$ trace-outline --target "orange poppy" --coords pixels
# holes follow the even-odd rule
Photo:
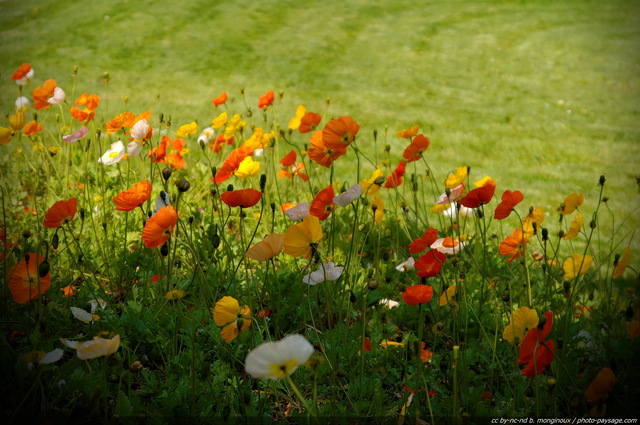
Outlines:
[[[228,96],[225,90],[220,95],[212,100],[212,103],[217,106],[219,106],[223,104],[227,101],[228,97]]]
[[[529,240],[523,232],[519,229],[515,229],[512,235],[508,237],[500,243],[499,247],[499,251],[501,255],[506,256],[512,256],[507,262],[509,263],[523,255],[526,245]]]
[[[148,152],[147,156],[155,163],[164,161],[169,144],[173,141],[167,136],[162,136],[161,142],[158,146],[153,148]]]
[[[459,203],[460,204],[468,208],[477,208],[481,205],[488,204],[486,203],[490,202],[494,195],[496,187],[495,181],[489,180],[482,186],[477,188],[470,191]]]
[[[218,137],[213,140],[209,146],[209,149],[214,150],[215,153],[219,153],[225,143],[230,145],[234,143],[234,137],[226,138],[225,134],[219,134]]]
[[[13,73],[11,78],[16,81],[20,80],[26,77],[32,69],[31,65],[27,63],[24,63]]]
[[[497,207],[494,213],[494,218],[500,220],[508,217],[515,206],[521,202],[524,198],[523,194],[519,191],[513,191],[507,190],[503,193],[500,204]]]
[[[273,90],[269,90],[263,95],[259,98],[258,106],[261,110],[262,109],[269,106],[273,103],[274,99],[274,92]]]
[[[397,167],[387,179],[385,184],[385,188],[393,188],[399,186],[402,182],[402,178],[405,172],[406,167],[404,162],[400,161]]]
[[[430,144],[430,140],[426,136],[422,135],[416,135],[412,140],[411,144],[404,150],[403,155],[404,159],[408,162],[416,161],[420,159],[425,151],[429,148]]]
[[[438,230],[432,227],[424,233],[420,238],[416,239],[408,245],[410,253],[419,253],[424,251],[428,247],[434,243],[437,240]]]
[[[16,303],[24,304],[31,300],[36,299],[50,288],[50,274],[48,273],[43,277],[39,277],[39,266],[45,259],[33,253],[29,253],[19,263],[12,267],[9,273],[9,278],[8,287]]]
[[[417,135],[417,134],[419,130],[419,126],[418,125],[414,125],[414,126],[404,130],[397,131],[396,134],[400,137],[405,139],[409,139]]]
[[[306,259],[310,259],[313,252],[317,249],[317,245],[323,237],[322,230],[317,217],[309,214],[305,217],[303,221],[293,225],[288,228],[285,234],[284,243],[284,253],[296,257],[304,256]]]
[[[49,208],[45,214],[45,219],[43,223],[44,226],[50,228],[57,228],[71,221],[74,217],[77,211],[77,198],[71,198],[66,201],[59,201],[55,203]]]
[[[325,167],[330,167],[333,162],[341,156],[346,154],[346,147],[334,148],[329,148],[324,144],[323,137],[323,130],[319,130],[314,133],[310,139],[310,144],[312,145],[307,152],[310,159],[315,162]]]
[[[313,200],[310,207],[309,214],[318,217],[322,221],[327,219],[335,208],[336,206],[333,200],[335,196],[333,186],[330,185],[323,189],[319,192]]]
[[[85,108],[81,110],[75,106],[70,109],[70,114],[80,122],[90,122],[94,118],[95,114],[95,110],[99,106],[100,99],[97,95],[84,93],[75,101],[74,105],[81,106],[85,106]]]
[[[584,393],[585,397],[589,403],[598,403],[607,399],[608,397],[608,393],[614,388],[616,381],[615,373],[608,367],[603,367],[598,373]]]
[[[113,198],[113,202],[117,204],[116,210],[125,211],[131,211],[141,205],[149,199],[152,189],[151,183],[147,180],[135,184],[135,185],[127,190],[120,193]]]
[[[173,206],[169,205],[161,208],[146,222],[142,232],[142,238],[144,243],[147,248],[156,248],[162,246],[170,238],[174,228],[177,223],[178,216]]]
[[[420,270],[417,273],[418,276],[428,278],[437,276],[440,272],[442,266],[446,260],[446,255],[434,249],[431,249],[428,251],[417,260],[415,261],[414,265],[415,269]]]
[[[584,200],[584,196],[582,193],[578,194],[574,193],[567,196],[564,201],[559,210],[560,214],[565,215],[571,214],[575,209],[583,204]]]
[[[320,114],[312,112],[307,112],[301,119],[300,125],[298,129],[300,133],[304,134],[315,130],[322,120],[322,116]]]
[[[540,374],[551,363],[555,356],[555,346],[552,340],[544,341],[551,329],[553,322],[553,316],[552,312],[548,312],[543,315],[547,320],[541,320],[538,326],[533,328],[528,331],[523,340],[519,350],[519,363],[527,363],[521,374],[527,377],[533,377]]]
[[[180,152],[171,152],[170,154],[166,155],[164,162],[174,170],[178,170],[186,167],[186,162],[183,158]]]
[[[23,129],[25,135],[27,136],[31,136],[43,130],[43,126],[42,125],[37,123],[37,121],[31,121],[27,123],[26,123]]]
[[[228,191],[222,194],[220,198],[224,203],[231,207],[235,207],[248,208],[253,206],[259,202],[262,196],[262,193],[256,189],[248,188],[249,189],[244,189]]]
[[[240,146],[232,151],[224,162],[222,166],[218,169],[216,174],[214,178],[215,183],[219,184],[225,181],[239,168],[240,164],[247,156],[246,150]]]
[[[402,294],[403,300],[409,305],[416,305],[426,303],[430,301],[433,296],[433,287],[431,286],[421,284],[417,284],[407,288]]]
[[[266,261],[276,256],[282,251],[284,244],[284,235],[280,234],[270,234],[261,241],[257,243],[247,250],[245,255],[250,258],[259,261]]]
[[[360,128],[360,127],[350,116],[342,116],[337,119],[332,120],[326,124],[322,132],[322,141],[327,148],[335,150],[335,149],[346,150],[349,144],[353,142]]]
[[[52,97],[57,86],[55,79],[50,79],[45,81],[44,85],[36,88],[32,93],[32,96],[34,100],[34,106],[36,110],[44,109],[49,107],[51,105],[47,100]]]
[[[120,130],[124,127],[131,128],[134,123],[135,115],[130,112],[124,112],[119,114],[111,120],[106,123],[106,128],[107,132],[116,132]]]

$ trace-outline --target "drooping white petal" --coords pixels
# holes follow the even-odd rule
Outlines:
[[[88,127],[84,126],[80,128],[80,129],[73,133],[62,138],[64,142],[70,143],[75,142],[85,137],[88,133]]]
[[[333,262],[329,262],[323,264],[319,269],[303,277],[303,282],[311,285],[315,285],[327,281],[334,281],[338,279],[341,275],[345,267],[335,267]]]
[[[397,266],[396,265],[396,270],[403,272],[412,270],[416,267],[414,267],[415,261],[413,257],[410,257],[402,263]]]
[[[136,140],[143,140],[148,133],[149,127],[149,126],[146,119],[141,119],[141,120],[135,123],[131,130],[131,138],[135,139]]]
[[[310,205],[306,202],[302,202],[293,207],[292,207],[285,211],[285,215],[292,220],[303,220],[309,213]]]
[[[58,361],[62,358],[64,354],[64,350],[57,348],[50,352],[46,353],[44,357],[39,361],[39,364],[49,364],[54,363]]]
[[[345,206],[351,203],[362,195],[362,186],[359,184],[355,184],[357,185],[352,186],[343,193],[333,198],[333,203],[340,206]]]
[[[64,102],[66,98],[66,95],[63,89],[57,86],[54,90],[53,96],[46,101],[50,104],[60,104]]]

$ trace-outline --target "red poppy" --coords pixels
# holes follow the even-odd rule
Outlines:
[[[151,183],[147,180],[137,183],[127,190],[120,193],[113,198],[113,200],[116,204],[116,210],[125,211],[131,211],[141,205],[149,199],[152,189]]]
[[[511,255],[512,257],[506,262],[510,262],[509,263],[523,255],[526,245],[529,240],[525,235],[520,229],[515,229],[512,235],[507,237],[500,243],[499,247],[499,251],[501,255],[506,256]]]
[[[293,178],[297,176],[301,178],[305,182],[309,180],[307,174],[301,171],[305,169],[304,163],[296,163],[296,153],[293,149],[279,162],[283,165],[283,169],[278,172],[278,177],[281,178],[287,178],[285,177]]]
[[[472,190],[458,203],[468,208],[476,208],[489,202],[490,202],[494,195],[496,187],[494,180],[488,180],[483,186]]]
[[[319,130],[314,133],[310,139],[310,144],[312,145],[307,152],[310,159],[315,162],[325,167],[330,167],[333,162],[341,156],[346,154],[346,147],[334,148],[329,148],[324,144],[323,137],[323,130]]]
[[[90,122],[94,118],[95,114],[95,110],[99,106],[100,99],[97,95],[84,93],[76,100],[74,104],[78,106],[84,106],[86,107],[82,110],[75,106],[70,109],[70,114],[81,122]]]
[[[532,377],[540,374],[551,363],[555,356],[555,346],[552,340],[544,341],[551,329],[553,322],[553,317],[552,312],[548,312],[543,315],[547,321],[541,321],[538,326],[529,330],[523,340],[519,350],[519,363],[527,363],[522,372],[522,376]]]
[[[494,213],[494,218],[499,220],[508,217],[516,205],[521,202],[524,198],[523,194],[519,191],[513,191],[507,190],[503,193],[500,204],[497,207]]]
[[[20,304],[24,304],[33,299],[37,298],[50,288],[50,274],[48,273],[43,277],[39,277],[39,266],[45,259],[33,253],[29,253],[26,258],[24,258],[9,271],[9,278],[8,287],[15,301]]]
[[[324,189],[319,192],[313,200],[310,207],[309,213],[314,216],[320,218],[318,219],[322,221],[328,218],[331,213],[335,208],[336,205],[332,202],[335,196],[333,186],[329,185]]]
[[[371,352],[372,348],[372,344],[371,340],[365,337],[363,341],[363,344],[362,351],[369,352]]]
[[[221,200],[226,204],[231,207],[235,207],[248,208],[253,206],[259,202],[262,196],[262,192],[251,188],[246,189],[242,189],[238,190],[228,191],[224,193],[220,196]]]
[[[404,159],[408,162],[412,162],[420,159],[425,151],[427,150],[430,145],[430,141],[426,136],[422,135],[416,135],[412,140],[411,144],[404,150],[403,155]]]
[[[44,226],[50,228],[57,228],[71,221],[74,217],[77,211],[77,198],[70,198],[69,200],[56,202],[51,206],[45,214],[45,219],[43,223]]]
[[[414,268],[421,271],[416,273],[418,276],[427,278],[437,276],[440,272],[442,266],[446,260],[446,255],[434,249],[431,249],[415,261]]]
[[[274,99],[274,94],[273,90],[269,90],[263,95],[259,98],[258,106],[261,110],[262,109],[269,106],[273,103]]]
[[[20,80],[27,76],[27,75],[32,69],[31,65],[27,63],[24,63],[13,73],[11,78],[16,81]]]
[[[615,373],[608,367],[604,367],[599,372],[584,393],[584,395],[589,403],[598,403],[607,399],[608,397],[608,393],[614,388],[616,381]]]
[[[420,238],[416,239],[408,245],[410,253],[418,253],[422,252],[436,241],[438,233],[437,229],[431,227],[431,228],[424,233]]]
[[[279,161],[282,165],[286,167],[290,166],[294,164],[296,159],[296,154],[295,150],[292,149],[285,157]]]
[[[326,124],[322,132],[322,141],[327,148],[335,150],[345,150],[345,154],[347,146],[354,140],[360,128],[360,127],[350,116],[342,116],[337,119],[332,120]]]
[[[156,248],[162,246],[170,238],[174,228],[177,223],[178,216],[173,206],[169,205],[161,208],[146,222],[142,232],[142,238],[144,243],[147,248]]]
[[[232,150],[229,155],[223,164],[217,172],[214,179],[215,183],[221,183],[227,180],[239,167],[241,162],[246,158],[247,154],[245,149],[241,147]]]
[[[300,125],[298,128],[299,132],[304,134],[315,130],[323,118],[320,114],[312,112],[307,112],[301,119]]]
[[[34,100],[34,106],[36,110],[47,108],[51,105],[47,100],[52,97],[57,86],[55,79],[50,79],[45,81],[44,85],[36,88],[32,93],[32,96]]]
[[[399,186],[402,182],[402,178],[405,172],[406,167],[404,162],[400,161],[397,167],[387,179],[385,184],[385,188],[393,188]]]
[[[433,294],[433,287],[431,286],[421,284],[417,284],[407,288],[402,294],[403,300],[409,305],[416,305],[425,303],[429,302],[432,298]]]
[[[231,137],[227,139],[224,133],[218,135],[218,137],[213,140],[209,146],[209,150],[210,149],[214,150],[215,153],[219,153],[222,149],[225,143],[230,145],[234,143],[234,138],[232,135]]]
[[[223,104],[227,101],[228,97],[228,96],[225,90],[219,96],[212,100],[212,103],[217,106],[219,106]]]

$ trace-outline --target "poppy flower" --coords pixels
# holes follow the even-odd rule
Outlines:
[[[310,259],[313,251],[319,242],[323,237],[322,230],[319,223],[319,219],[312,215],[307,215],[302,222],[293,225],[288,228],[285,234],[284,243],[284,252],[289,255],[296,257],[304,256],[306,259]]]
[[[566,197],[564,201],[559,210],[560,214],[564,215],[571,214],[578,207],[582,205],[584,201],[584,197],[582,193],[578,194],[574,193]]]
[[[531,237],[535,235],[538,229],[540,229],[545,217],[544,210],[540,207],[538,207],[529,212],[529,214],[524,218],[522,226],[523,230],[527,237]]]
[[[298,129],[301,124],[301,120],[302,118],[306,113],[306,109],[304,105],[299,105],[296,110],[296,116],[290,120],[289,125],[288,123],[288,128],[292,130]]]
[[[57,348],[47,353],[43,351],[36,351],[30,352],[23,354],[20,358],[21,361],[27,363],[28,370],[31,370],[35,365],[52,364],[63,358],[64,352],[62,349]]]
[[[613,388],[616,382],[616,378],[614,373],[610,367],[603,367],[591,383],[584,393],[585,397],[589,403],[599,403],[606,400],[608,398],[608,394]]]
[[[410,145],[405,149],[403,153],[403,157],[407,162],[411,162],[416,161],[422,158],[424,152],[429,148],[430,144],[430,140],[426,136],[422,135],[416,135],[412,140]]]
[[[95,111],[99,105],[100,99],[97,95],[84,93],[76,100],[74,104],[75,106],[70,109],[70,114],[80,122],[90,122],[95,116]],[[77,106],[85,106],[85,108],[81,110]]]
[[[465,181],[469,173],[469,169],[468,165],[463,167],[458,167],[452,175],[448,176],[445,182],[445,187],[451,189],[461,184]]]
[[[333,199],[335,196],[333,186],[330,185],[323,189],[319,192],[313,200],[311,204],[309,213],[314,216],[318,217],[322,221],[328,218],[332,212],[335,208],[335,204],[333,203]]]
[[[131,211],[141,205],[149,199],[152,189],[151,183],[147,180],[137,183],[127,190],[120,193],[113,198],[113,202],[116,203],[116,210],[125,211]]]
[[[624,252],[624,253],[621,259],[615,265],[614,271],[612,277],[613,278],[615,279],[621,277],[624,273],[629,263],[630,257],[630,249],[625,247]]]
[[[29,80],[33,78],[34,74],[34,70],[29,63],[24,63],[12,74],[11,78],[19,85],[25,85]]]
[[[40,277],[39,272],[40,265],[45,259],[34,253],[30,253],[17,264],[12,267],[9,272],[9,276],[8,287],[15,302],[20,304],[24,304],[31,300],[38,298],[42,294],[47,291],[50,287],[51,278],[48,272],[44,277]]]
[[[88,134],[88,129],[85,125],[78,130],[71,134],[72,135],[63,136],[62,140],[68,143],[72,143],[82,139],[83,138]]]
[[[592,256],[587,255],[583,256],[575,253],[565,260],[562,267],[564,271],[564,279],[572,279],[581,274],[586,274],[588,270],[591,266],[593,262]]]
[[[272,90],[268,90],[264,95],[260,96],[258,104],[258,108],[262,109],[269,106],[273,104],[274,98],[274,91]]]
[[[263,240],[255,244],[250,248],[247,251],[245,255],[249,258],[259,261],[266,261],[274,257],[280,253],[284,246],[284,235],[278,234],[271,234],[266,236]]]
[[[132,140],[136,141],[140,141],[142,142],[151,138],[152,134],[152,127],[148,123],[147,119],[143,118],[133,124],[131,128],[130,136]]]
[[[231,207],[235,207],[248,208],[253,206],[259,202],[262,196],[261,192],[255,189],[249,188],[245,189],[242,189],[224,192],[219,198],[226,204]]]
[[[400,161],[397,167],[387,179],[385,184],[385,188],[393,188],[399,186],[402,182],[402,178],[405,172],[406,167],[404,161]]]
[[[448,189],[442,194],[440,196],[436,202],[436,204],[450,204],[459,200],[463,196],[465,189],[464,183],[461,184],[452,189]]]
[[[97,161],[105,165],[112,165],[120,161],[124,156],[125,150],[124,145],[121,140],[111,144],[109,149],[103,154],[101,158]]]
[[[454,239],[448,236],[447,237],[438,239],[432,244],[430,246],[431,249],[434,249],[442,253],[449,255],[453,255],[459,253],[465,246],[464,242],[458,239]]]
[[[322,116],[320,114],[312,112],[307,112],[302,118],[299,126],[298,131],[303,134],[308,133],[315,130],[322,120]]]
[[[241,163],[247,155],[246,151],[242,147],[232,150],[222,166],[218,169],[216,174],[214,178],[215,183],[219,184],[227,180],[237,170]]]
[[[570,227],[567,233],[563,235],[562,239],[570,239],[575,237],[578,236],[579,232],[581,229],[583,225],[583,219],[582,215],[579,211],[576,215],[576,216],[570,225]]]
[[[363,193],[367,196],[372,196],[378,193],[381,186],[385,179],[381,170],[377,168],[372,174],[371,178],[362,180],[358,183],[362,186]]]
[[[63,201],[58,201],[49,208],[45,214],[45,219],[43,223],[44,226],[50,228],[57,228],[71,221],[74,217],[77,211],[77,198],[70,198],[69,200]]]
[[[214,105],[219,106],[223,104],[227,101],[228,97],[228,96],[226,91],[223,91],[220,95],[213,99],[212,102]]]
[[[174,301],[182,299],[186,296],[186,292],[184,290],[178,289],[167,291],[164,296],[165,299]]]
[[[328,281],[334,281],[340,278],[345,267],[335,267],[334,262],[328,262],[321,265],[319,269],[303,277],[303,282],[313,286],[314,285]]]
[[[373,199],[370,203],[370,208],[372,212],[374,225],[380,224],[384,218],[384,202],[383,198],[379,195],[375,194]]]
[[[302,202],[285,209],[284,211],[286,216],[292,220],[296,221],[298,220],[302,220],[309,214],[310,206],[307,202]]]
[[[209,146],[209,149],[214,150],[215,153],[219,153],[224,145],[227,144],[231,145],[234,141],[234,139],[232,136],[230,139],[226,139],[224,134],[219,134],[217,138],[214,139]]]
[[[280,379],[290,375],[300,366],[304,365],[309,359],[314,351],[313,347],[305,337],[301,335],[295,334],[288,336],[277,342],[267,342],[260,345],[248,353],[245,362],[245,371],[254,378]]]
[[[355,184],[339,195],[335,196],[332,202],[340,206],[345,206],[351,203],[357,199],[362,195],[362,188],[360,184]]]
[[[482,186],[472,190],[458,203],[468,208],[477,208],[481,205],[487,204],[493,197],[495,192],[496,186],[495,182],[493,180],[489,180]]]
[[[543,316],[547,319],[528,331],[523,340],[519,350],[519,364],[527,363],[522,372],[522,376],[531,377],[539,375],[553,360],[555,356],[555,346],[552,340],[544,341],[551,329],[553,321],[553,317],[552,312],[546,312]]]
[[[237,169],[234,173],[235,176],[239,178],[254,177],[258,175],[260,171],[260,166],[261,168],[260,162],[253,160],[251,156],[246,156],[240,163]]]
[[[58,87],[55,87],[53,94],[54,95],[46,100],[50,104],[59,104],[63,103],[66,99],[66,95],[62,88]]]
[[[457,290],[456,285],[452,285],[447,288],[447,290],[443,292],[438,301],[438,305],[440,306],[444,306],[448,304],[455,297]]]
[[[513,313],[510,323],[503,331],[502,338],[512,344],[519,344],[522,340],[525,334],[530,330],[538,326],[539,320],[538,315],[536,310],[525,306],[522,306]]]
[[[415,261],[413,257],[409,257],[409,258],[397,266],[396,265],[396,270],[403,272],[413,270],[415,267]]]
[[[309,159],[327,168],[331,166],[331,164],[341,156],[346,154],[346,147],[330,148],[326,146],[323,140],[323,130],[317,130],[312,136],[309,141],[311,146],[307,151]]]
[[[228,113],[223,111],[220,115],[212,120],[212,126],[214,129],[218,129],[225,125],[227,123],[228,119]]]
[[[43,130],[43,126],[36,121],[31,121],[25,124],[23,131],[26,137],[27,136],[32,136]]]
[[[174,134],[179,138],[185,138],[191,135],[196,134],[198,130],[198,126],[196,122],[195,121],[191,122],[191,123],[180,126],[176,132]]]
[[[32,96],[34,100],[34,106],[36,110],[39,110],[47,108],[52,104],[47,101],[53,97],[55,89],[57,86],[55,79],[48,79],[42,86],[38,87],[32,92]]]
[[[169,205],[161,208],[148,220],[146,222],[142,232],[142,237],[144,244],[147,248],[155,248],[159,247],[169,240],[176,224],[177,224],[178,216],[173,206]]]
[[[410,253],[419,253],[424,251],[428,247],[434,243],[437,240],[438,230],[432,227],[424,233],[420,238],[416,239],[408,245]]]
[[[523,194],[519,191],[513,191],[507,190],[503,193],[500,204],[497,207],[494,213],[494,218],[500,220],[508,217],[515,206],[521,202],[524,198]]]
[[[308,175],[302,171],[305,167],[303,162],[299,162],[283,168],[282,170],[278,171],[278,178],[293,178],[297,176],[307,183],[308,179]]]
[[[238,302],[235,298],[229,296],[225,296],[216,303],[214,309],[213,314],[214,322],[219,326],[223,327],[221,333],[222,337],[227,344],[238,336],[242,332],[246,331],[251,326],[251,311],[247,305],[241,308]]]
[[[430,249],[416,261],[414,266],[418,270],[417,274],[418,276],[428,278],[437,276],[440,272],[442,266],[446,260],[446,255],[436,250]]]
[[[501,255],[506,256],[510,255],[512,257],[507,260],[508,264],[509,263],[523,255],[524,251],[529,240],[523,232],[519,229],[515,229],[512,235],[507,237],[500,243],[499,247],[499,251]]]
[[[296,153],[293,149],[279,161],[285,168],[294,164],[296,159]]]
[[[414,126],[404,130],[397,131],[396,134],[400,137],[405,139],[409,139],[417,135],[417,134],[419,130],[419,126],[418,125],[414,125]]]
[[[427,346],[423,340],[421,343],[420,358],[422,363],[431,363],[431,361],[433,357],[433,352],[425,347]]]
[[[82,342],[63,339],[60,341],[68,347],[76,350],[78,358],[82,360],[88,360],[110,355],[114,353],[118,350],[120,343],[120,335],[116,335],[111,338],[105,338],[97,336],[92,340]]]
[[[360,128],[360,127],[350,116],[342,116],[327,123],[322,131],[322,141],[327,148],[335,150],[346,150],[349,144],[353,142]]]
[[[112,132],[116,132],[124,128],[131,128],[134,123],[135,115],[130,112],[124,112],[119,114],[111,120],[106,123],[106,128],[107,132],[111,133]]]
[[[431,286],[421,284],[417,284],[407,288],[402,294],[403,300],[409,305],[416,305],[425,303],[429,302],[432,298],[433,294],[433,287]]]

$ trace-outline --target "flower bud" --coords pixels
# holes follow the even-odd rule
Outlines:
[[[385,177],[381,176],[379,177],[378,177],[374,180],[374,184],[380,186],[386,181]]]
[[[271,201],[270,206],[272,213],[275,212],[276,206],[276,205],[273,201],[272,203]]]
[[[267,175],[265,174],[261,174],[260,177],[260,190],[263,194],[264,193],[266,185],[267,177]]]
[[[40,277],[40,278],[44,278],[49,272],[50,268],[50,266],[49,262],[45,260],[39,265],[38,269],[38,273]]]
[[[176,186],[179,192],[183,193],[189,190],[190,186],[190,184],[186,179],[182,178],[176,184]]]
[[[32,236],[32,235],[31,231],[27,230],[25,230],[22,232],[22,236],[25,240]]]
[[[57,250],[59,243],[59,238],[57,233],[53,236],[51,244],[53,249],[56,250]]]
[[[166,241],[161,247],[160,252],[163,257],[164,257],[168,256],[169,252],[169,241]]]
[[[211,239],[212,244],[214,248],[215,249],[217,249],[219,247],[220,243],[220,237],[218,234],[214,234]]]
[[[590,227],[591,229],[595,229],[597,225],[596,221],[595,219],[590,222]]]
[[[547,241],[548,239],[548,229],[546,228],[542,228],[542,239],[543,241]]]
[[[162,176],[166,182],[170,178],[172,174],[172,170],[170,168],[166,167],[162,170]]]
[[[377,280],[372,280],[368,282],[368,289],[373,290],[377,289],[379,285]]]
[[[389,153],[391,148],[389,144],[386,144],[384,148],[384,152],[387,153]]]
[[[232,191],[234,190],[234,186],[231,184],[228,185],[226,190],[228,191]]]
[[[144,368],[142,367],[144,367],[140,361],[136,360],[137,361],[132,362],[129,367],[130,371],[134,372],[138,372]]]
[[[606,180],[605,176],[603,175],[601,175],[599,179],[599,185],[602,186],[605,184]]]

